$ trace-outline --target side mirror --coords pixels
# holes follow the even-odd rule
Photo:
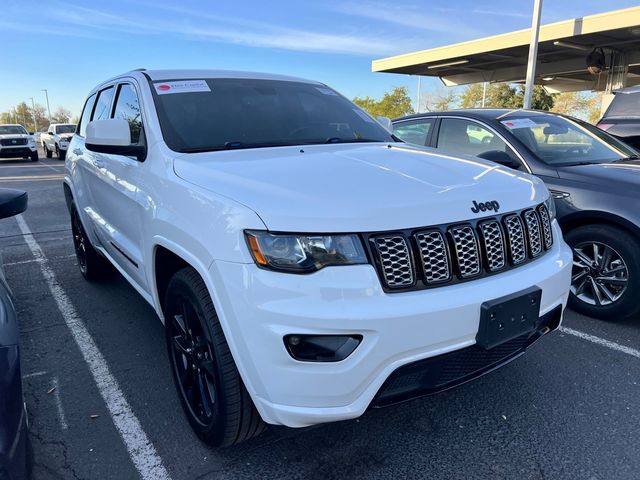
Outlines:
[[[486,151],[481,154],[477,155],[480,158],[494,162],[513,169],[519,169],[520,165],[518,161],[513,159],[507,152],[498,150],[492,150],[490,151]]]
[[[112,154],[130,156],[135,156],[140,160],[144,159],[146,151],[145,147],[140,145],[132,144],[129,123],[123,119],[107,119],[103,120],[96,120],[88,123],[86,133],[85,145],[88,150],[100,153]]]
[[[383,116],[377,116],[376,119],[386,130],[392,133],[393,133],[393,128],[392,123],[390,118]]]
[[[0,188],[0,218],[8,218],[19,214],[23,212],[27,209],[28,197],[27,192],[20,190]]]
[[[29,135],[33,136],[35,132],[31,131],[27,132],[29,133]]]

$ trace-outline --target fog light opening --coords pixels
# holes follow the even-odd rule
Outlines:
[[[292,334],[284,337],[284,343],[287,350],[292,357],[298,361],[315,362],[335,362],[343,360],[349,356],[358,346],[362,340],[362,335],[310,335]]]

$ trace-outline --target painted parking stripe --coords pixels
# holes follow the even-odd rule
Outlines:
[[[569,334],[585,340],[608,348],[613,350],[618,351],[637,358],[640,358],[640,351],[608,340],[566,327],[563,326],[558,329],[563,333]]]
[[[167,480],[171,478],[155,448],[147,436],[120,388],[116,379],[111,373],[107,363],[68,297],[59,283],[41,248],[32,235],[30,230],[24,219],[20,216],[15,217],[26,242],[33,255],[37,260],[44,278],[63,318],[87,364],[101,395],[105,402],[112,419],[124,442],[130,457],[143,480]]]

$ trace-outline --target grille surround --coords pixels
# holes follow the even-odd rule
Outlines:
[[[4,139],[0,140],[0,144],[1,146],[10,147],[19,147],[27,145],[28,142],[26,138],[19,138],[15,139]]]
[[[549,230],[545,230],[545,212],[549,216],[543,203],[535,207],[462,222],[389,232],[376,232],[363,234],[369,255],[375,266],[384,291],[390,293],[435,288],[473,280],[501,273],[537,260],[552,248],[554,242],[550,217],[547,225]],[[407,250],[407,257],[402,264],[411,269],[411,274],[401,282],[392,281],[389,285],[385,271],[387,261],[380,256],[378,242],[385,239],[404,240]],[[476,259],[468,266],[464,260],[470,255]],[[539,249],[532,249],[532,242],[537,244]]]

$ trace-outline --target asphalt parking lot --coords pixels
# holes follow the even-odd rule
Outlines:
[[[0,221],[0,247],[21,323],[22,367],[36,460],[34,479],[57,479],[212,478],[234,479],[247,478],[341,479],[345,478],[622,479],[640,479],[640,318],[608,322],[597,321],[567,311],[563,331],[550,334],[513,363],[474,382],[447,392],[385,409],[371,411],[358,420],[301,431],[269,432],[245,444],[227,449],[211,449],[199,442],[183,416],[170,374],[162,326],[151,307],[118,275],[100,285],[85,282],[76,267],[62,187],[63,162],[53,158],[37,161],[0,160],[0,185],[29,191],[29,209],[22,217]],[[78,346],[77,327],[88,334],[94,357]],[[96,371],[95,355],[99,356],[108,369]],[[116,382],[104,388],[105,379]]]

